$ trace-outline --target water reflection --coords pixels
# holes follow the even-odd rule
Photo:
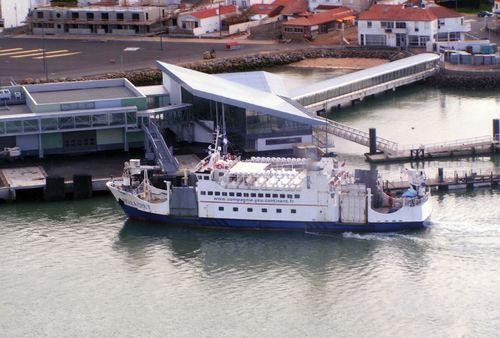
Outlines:
[[[425,257],[427,245],[423,239],[427,230],[401,234],[369,234],[365,235],[347,234],[316,236],[301,233],[277,232],[242,232],[173,227],[147,224],[130,220],[126,220],[113,247],[117,252],[126,253],[127,262],[139,266],[147,264],[149,259],[156,255],[167,256],[178,264],[187,264],[200,266],[206,275],[211,275],[226,271],[255,272],[279,268],[285,270],[291,269],[313,275],[317,278],[354,269],[370,271],[374,266],[378,266],[377,260],[386,259],[385,254],[390,253],[393,259],[404,260],[404,264],[416,268],[427,265]]]

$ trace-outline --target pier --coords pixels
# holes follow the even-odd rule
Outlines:
[[[309,110],[315,112],[328,112],[332,108],[344,104],[363,100],[367,96],[374,95],[425,79],[433,75],[438,69],[439,56],[431,53],[423,53],[381,65],[354,72],[316,83],[312,85],[298,88],[291,93],[291,98],[296,101]]]
[[[402,145],[396,142],[380,137],[376,136],[376,129],[372,128],[367,132],[325,118],[325,123],[315,128],[315,139],[319,140],[324,143],[324,139],[331,135],[365,146],[369,148],[369,152],[365,154],[366,160],[373,163],[397,161],[402,161],[425,160],[439,158],[484,155],[491,154],[500,151],[500,119],[493,119],[493,130],[492,135],[488,135],[462,139],[425,144]]]
[[[459,172],[455,171],[451,174],[445,175],[443,168],[438,168],[438,172],[436,176],[432,178],[427,177],[426,184],[434,190],[443,191],[466,190],[471,190],[477,188],[500,187],[500,169],[495,169],[475,171],[472,170]],[[404,181],[392,181],[386,180],[382,182],[384,191],[400,191],[408,189],[408,182]]]

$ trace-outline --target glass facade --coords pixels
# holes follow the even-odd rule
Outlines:
[[[83,129],[87,129],[95,127],[105,127],[112,126],[116,127],[128,125],[128,127],[137,128],[138,119],[135,112],[121,113],[105,113],[89,115],[50,117],[43,117],[34,119],[3,121],[0,120],[0,135],[20,134],[24,133],[43,132],[48,132],[62,130]],[[39,126],[40,122],[41,130]]]

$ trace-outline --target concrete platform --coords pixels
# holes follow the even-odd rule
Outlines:
[[[47,174],[42,166],[34,166],[33,167],[11,168],[0,169],[0,177],[2,182],[2,186],[17,189],[30,189],[37,188],[45,186],[45,181]]]

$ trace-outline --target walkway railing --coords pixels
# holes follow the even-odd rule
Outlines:
[[[484,136],[476,137],[454,140],[443,142],[438,142],[427,144],[403,145],[399,147],[398,152],[406,152],[412,149],[424,149],[426,153],[439,152],[443,152],[454,151],[473,147],[488,146],[492,144],[499,143],[499,139],[488,135]]]

